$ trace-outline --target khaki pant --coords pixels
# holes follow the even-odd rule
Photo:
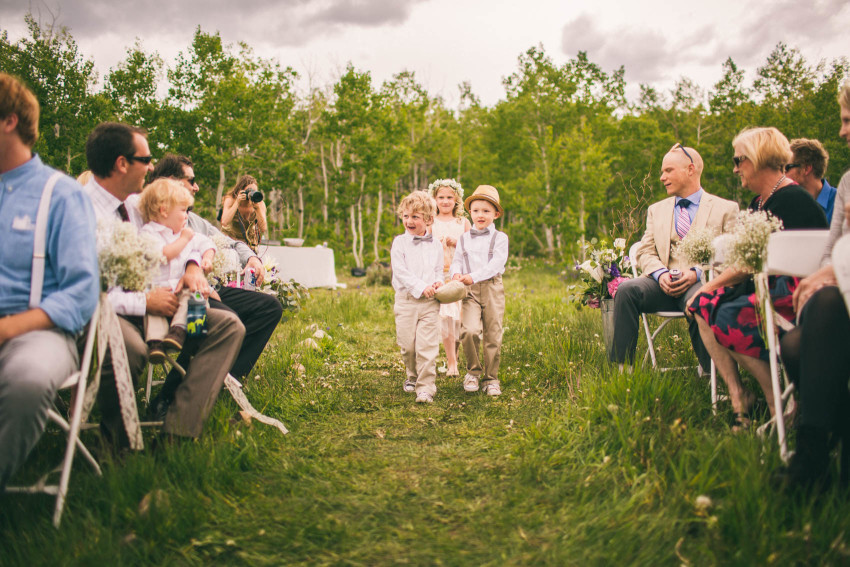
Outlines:
[[[166,317],[148,314],[145,315],[145,336],[146,342],[157,341],[161,341],[168,333],[171,326],[181,327],[186,329],[187,325],[188,305],[191,294],[188,289],[183,289],[177,294],[178,300],[178,307],[170,322]]]
[[[397,343],[400,348],[408,379],[415,382],[415,393],[426,392],[433,396],[436,392],[436,360],[438,356],[441,338],[440,331],[439,303],[435,299],[422,297],[417,299],[405,292],[396,294],[394,307],[397,335]]]
[[[467,362],[467,372],[479,378],[482,387],[491,383],[499,386],[498,373],[503,330],[503,322],[505,307],[505,298],[501,275],[467,287],[468,293],[462,304],[461,319],[461,341]],[[484,365],[483,370],[479,356],[479,345],[483,342]]]

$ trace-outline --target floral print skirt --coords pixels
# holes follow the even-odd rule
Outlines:
[[[689,307],[690,312],[699,315],[710,325],[719,344],[737,353],[768,361],[768,349],[764,339],[761,335],[758,322],[758,300],[752,279],[735,286],[722,288],[709,292],[698,294]],[[768,281],[771,298],[776,312],[790,321],[794,320],[792,296],[799,282],[797,278],[786,276],[771,276]]]

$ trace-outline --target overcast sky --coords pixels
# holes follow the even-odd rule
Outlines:
[[[667,2],[659,0],[594,0],[581,2],[556,0],[254,0],[237,7],[231,0],[135,0],[129,3],[99,0],[0,0],[0,29],[7,30],[12,41],[25,33],[23,17],[29,9],[45,24],[53,19],[69,28],[84,55],[94,59],[101,77],[124,57],[125,51],[138,37],[146,51],[157,51],[169,65],[188,46],[196,25],[209,32],[218,30],[226,42],[246,41],[259,55],[275,58],[318,84],[333,83],[350,60],[358,70],[370,70],[376,86],[401,70],[412,70],[432,94],[442,94],[450,106],[457,104],[457,84],[468,80],[484,104],[491,105],[505,96],[501,79],[515,70],[517,57],[530,47],[540,45],[559,65],[582,51],[609,73],[624,64],[630,98],[635,98],[639,83],[647,83],[665,91],[678,78],[686,75],[707,89],[720,77],[722,63],[730,55],[747,73],[749,81],[779,40],[800,49],[810,63],[850,55],[850,38],[846,31],[850,16],[850,0],[716,0],[712,2]]]

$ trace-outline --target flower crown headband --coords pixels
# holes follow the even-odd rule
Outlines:
[[[428,191],[432,196],[436,196],[437,190],[442,187],[450,187],[456,192],[461,202],[462,202],[464,193],[462,185],[453,179],[439,179],[428,185]]]

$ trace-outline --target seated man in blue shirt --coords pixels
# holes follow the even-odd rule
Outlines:
[[[790,142],[793,155],[791,163],[787,164],[785,170],[787,177],[808,191],[826,213],[827,223],[831,223],[836,195],[836,188],[832,187],[824,177],[826,172],[829,158],[828,153],[820,141],[813,139],[795,139]]]
[[[34,95],[20,82],[8,74],[0,73],[0,233],[4,236],[0,252],[0,491],[23,462],[44,431],[48,412],[59,385],[78,368],[79,358],[75,338],[93,314],[99,295],[99,276],[95,243],[94,214],[90,201],[76,181],[63,174],[55,180],[48,210],[43,274],[32,268],[37,212],[43,191],[56,171],[46,165],[30,150],[38,136],[39,105]],[[37,292],[31,297],[33,286]]]

